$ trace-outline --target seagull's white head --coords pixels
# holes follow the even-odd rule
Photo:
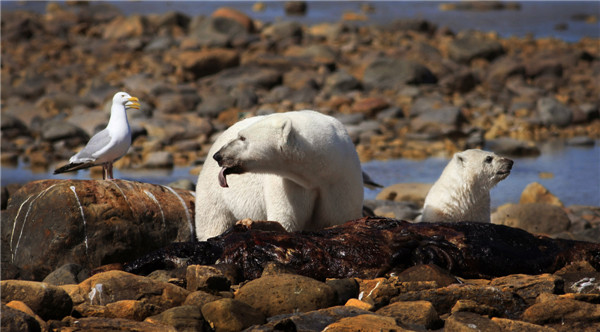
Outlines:
[[[124,105],[127,110],[129,108],[140,109],[140,106],[138,98],[130,96],[128,93],[124,92],[119,92],[114,95],[113,100],[113,104],[117,105],[118,104]]]

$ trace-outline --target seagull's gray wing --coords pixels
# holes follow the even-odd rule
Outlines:
[[[78,153],[73,157],[77,159],[70,162],[81,161],[88,161],[95,160],[94,154],[106,147],[111,141],[111,137],[108,130],[104,129],[93,136],[84,148]]]

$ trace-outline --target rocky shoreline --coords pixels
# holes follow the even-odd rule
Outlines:
[[[401,20],[385,26],[354,25],[351,20],[307,26],[291,21],[263,23],[233,9],[223,7],[208,16],[191,17],[183,13],[124,16],[107,3],[66,2],[65,6],[49,3],[45,14],[2,11],[2,136],[1,163],[7,165],[21,162],[46,170],[64,162],[107,122],[110,96],[122,89],[139,98],[143,109],[129,115],[135,138],[129,153],[115,164],[117,168],[170,168],[176,166],[201,166],[216,135],[244,116],[310,108],[337,117],[346,125],[362,160],[443,156],[486,144],[502,155],[537,155],[537,143],[556,138],[576,144],[593,144],[600,136],[600,52],[597,39],[585,38],[573,44],[554,39],[500,38],[494,33],[450,30],[421,19]],[[190,191],[128,181],[45,180],[2,188],[2,329],[36,331],[105,329],[143,331],[267,331],[430,330],[463,331],[475,325],[485,331],[597,331],[600,327],[600,272],[586,260],[571,262],[557,271],[536,275],[516,274],[478,279],[465,278],[433,265],[416,265],[386,276],[316,280],[276,264],[267,264],[254,281],[243,280],[229,264],[193,265],[168,270],[156,269],[146,276],[127,273],[109,263],[128,261],[175,241],[193,239],[193,197]],[[491,222],[557,237],[599,242],[600,207],[566,206],[540,185],[532,184],[522,194],[519,204],[500,207]],[[427,189],[401,186],[384,189],[370,208],[379,215],[412,220]],[[105,264],[104,270],[90,271]]]

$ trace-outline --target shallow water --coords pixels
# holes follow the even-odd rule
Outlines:
[[[491,206],[495,207],[507,203],[518,203],[521,193],[527,184],[535,181],[540,183],[561,199],[565,205],[583,205],[600,206],[600,141],[593,147],[580,147],[557,145],[542,146],[542,156],[527,158],[512,158],[515,162],[510,176],[495,187],[491,193]],[[362,164],[363,169],[377,182],[385,186],[394,184],[415,182],[424,183],[434,183],[449,160],[444,158],[429,158],[421,161],[402,159],[386,161],[373,161]],[[159,184],[165,184],[182,179],[187,179],[195,183],[198,176],[190,174],[190,167],[184,167],[171,170],[113,170],[116,178]],[[12,183],[24,183],[30,181],[44,179],[90,179],[89,170],[83,170],[76,173],[53,175],[51,171],[36,173],[22,165],[17,168],[1,167],[1,181],[3,186]],[[365,199],[374,199],[380,190],[365,189]],[[551,173],[553,178],[541,178],[539,173]]]
[[[572,19],[573,15],[582,14],[591,14],[600,15],[600,1],[519,1],[521,10],[463,11],[441,11],[438,6],[442,3],[450,3],[454,1],[309,1],[306,16],[286,16],[284,10],[285,1],[266,1],[264,11],[254,12],[251,7],[258,1],[107,1],[127,15],[136,14],[157,14],[173,11],[178,11],[190,16],[209,15],[217,8],[227,6],[235,8],[260,21],[271,22],[278,20],[292,20],[306,24],[313,24],[325,22],[338,22],[345,12],[361,13],[361,6],[366,3],[371,4],[375,11],[367,14],[368,21],[356,24],[386,24],[398,19],[421,18],[426,19],[439,26],[447,26],[456,32],[467,29],[475,29],[483,31],[496,31],[503,37],[515,36],[523,37],[531,33],[535,38],[552,37],[571,42],[577,41],[584,36],[596,38],[600,37],[600,22],[590,23]],[[37,1],[2,1],[2,10],[25,9],[43,13],[47,3]],[[555,30],[556,24],[566,24],[566,30]]]

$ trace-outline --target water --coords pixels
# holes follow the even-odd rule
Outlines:
[[[386,24],[398,19],[423,18],[439,26],[446,26],[455,31],[474,29],[485,31],[496,31],[503,37],[515,36],[523,37],[529,34],[536,38],[553,37],[570,42],[578,41],[583,36],[600,38],[600,22],[589,23],[579,20],[573,20],[573,15],[584,14],[594,14],[600,17],[600,1],[519,1],[521,10],[498,10],[482,12],[474,11],[440,11],[438,5],[455,1],[309,1],[307,14],[303,16],[285,16],[283,1],[265,1],[265,10],[256,12],[251,9],[256,1],[106,1],[117,7],[124,15],[139,14],[159,14],[171,11],[178,11],[190,16],[202,15],[207,16],[220,7],[228,6],[238,9],[253,18],[267,23],[279,20],[292,20],[309,25],[324,22],[338,22],[345,12],[361,13],[361,6],[366,3],[371,4],[375,11],[367,14],[368,21],[356,24]],[[2,10],[25,9],[41,13],[45,12],[46,3],[38,1],[2,1]],[[566,30],[555,30],[556,24],[566,24]]]
[[[521,158],[512,158],[515,162],[510,176],[498,184],[491,192],[491,206],[496,207],[506,203],[518,203],[522,191],[530,182],[538,182],[547,188],[567,205],[583,205],[600,206],[600,141],[593,147],[585,147],[545,145],[541,147],[542,153],[539,157]],[[377,182],[385,186],[400,183],[431,183],[435,182],[448,162],[446,158],[429,158],[419,161],[404,159],[385,161],[373,161],[362,164],[363,169]],[[190,166],[169,170],[113,170],[116,178],[164,185],[182,179],[187,179],[195,183],[198,177],[190,173]],[[2,167],[1,172],[2,185],[45,179],[90,179],[89,169],[77,172],[53,175],[51,170],[38,173],[33,172],[24,165],[14,168]],[[365,189],[365,199],[374,199],[380,190]],[[553,178],[541,178],[540,173],[553,173]]]

